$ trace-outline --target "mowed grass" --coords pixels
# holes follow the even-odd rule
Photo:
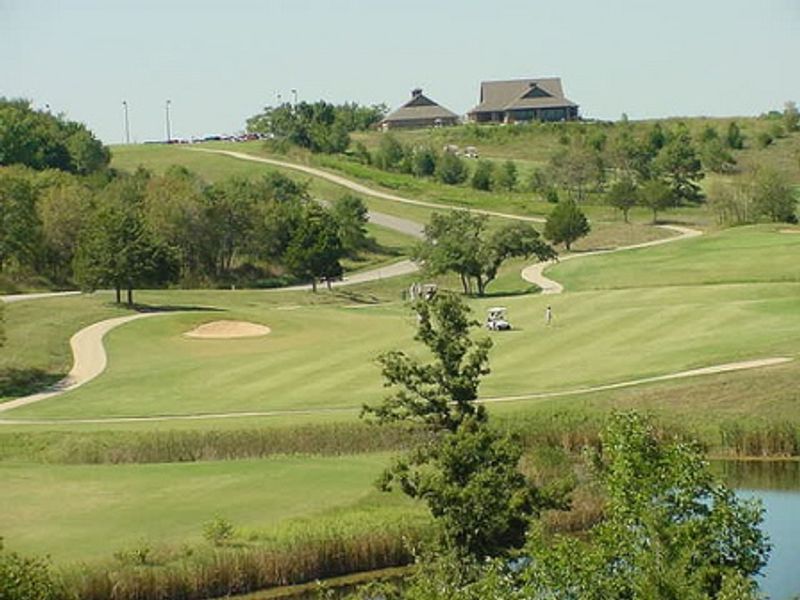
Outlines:
[[[770,282],[800,282],[800,235],[789,233],[787,225],[760,225],[723,230],[671,245],[589,257],[564,262],[547,269],[547,276],[561,282],[567,291],[729,283]]]
[[[278,457],[269,459],[190,463],[100,466],[61,466],[0,463],[0,506],[0,529],[7,547],[27,553],[49,554],[58,562],[106,558],[114,551],[152,544],[196,543],[202,541],[202,524],[218,515],[228,519],[238,528],[256,529],[275,526],[280,522],[299,517],[309,517],[357,505],[378,494],[372,484],[389,459],[385,453],[352,457]],[[394,496],[385,495],[380,498],[388,505],[412,506]]]
[[[239,307],[229,312],[172,314],[127,324],[108,335],[109,367],[105,375],[66,395],[5,413],[8,418],[68,418],[167,415],[253,411],[319,411],[321,420],[329,409],[356,411],[365,402],[376,402],[385,395],[375,357],[383,351],[401,347],[424,359],[425,354],[412,340],[415,322],[410,309],[399,303],[362,307],[333,306]],[[697,286],[578,293],[552,297],[522,296],[503,298],[515,330],[491,335],[496,342],[491,354],[492,372],[481,387],[481,396],[488,397],[572,389],[657,375],[736,360],[795,354],[800,330],[800,284],[763,284],[755,285]],[[196,340],[181,335],[199,323],[220,318],[246,319],[270,325],[271,335],[243,340]],[[543,323],[544,306],[549,303],[553,308],[555,321],[549,328]],[[479,316],[497,297],[472,302]]]

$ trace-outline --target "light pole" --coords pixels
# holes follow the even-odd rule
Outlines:
[[[282,94],[281,96],[280,92],[276,92],[277,104],[279,106],[281,105],[282,101]]]
[[[297,106],[297,91],[296,89],[292,89],[291,92],[293,96],[293,105]]]
[[[124,99],[122,103],[124,111],[124,117],[125,139],[125,143],[130,145],[130,129],[129,124],[128,103]]]
[[[167,143],[171,143],[170,119],[170,112],[171,100],[167,99],[165,104],[166,126],[166,139]]]

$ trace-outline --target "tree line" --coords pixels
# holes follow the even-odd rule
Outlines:
[[[368,244],[365,227],[368,212],[358,197],[344,196],[327,208],[312,200],[306,186],[274,171],[254,180],[232,177],[210,184],[183,167],[173,166],[160,176],[141,168],[131,174],[108,171],[103,177],[88,178],[57,171],[36,171],[22,167],[0,168],[0,271],[10,279],[27,280],[38,278],[56,286],[80,285],[83,289],[115,288],[118,302],[123,289],[131,303],[134,288],[175,284],[186,286],[274,285],[288,281],[305,282],[330,281],[342,274],[341,258],[357,253]]]

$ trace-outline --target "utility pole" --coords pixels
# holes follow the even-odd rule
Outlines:
[[[170,110],[171,100],[167,99],[165,104],[166,124],[166,138],[167,144],[171,142],[170,118]]]
[[[291,92],[293,96],[293,105],[296,106],[297,104],[297,91],[296,89],[292,89]]]
[[[124,99],[122,103],[124,111],[124,117],[125,139],[125,143],[130,145],[130,131],[129,122],[128,103]]]

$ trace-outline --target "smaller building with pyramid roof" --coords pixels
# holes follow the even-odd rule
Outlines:
[[[459,116],[429,98],[422,93],[422,89],[417,88],[412,91],[410,100],[402,106],[384,118],[379,125],[383,130],[398,128],[414,128],[435,127],[447,125],[456,125],[459,121]]]

